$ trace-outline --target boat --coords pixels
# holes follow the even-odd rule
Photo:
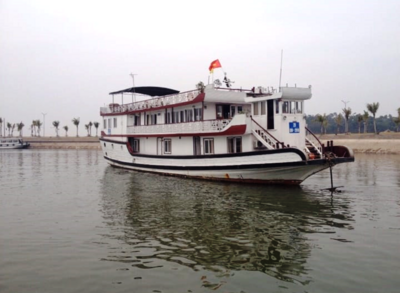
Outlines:
[[[111,166],[166,175],[234,182],[283,184],[298,185],[311,175],[338,164],[355,161],[353,151],[345,146],[335,146],[332,140],[324,144],[306,127],[305,102],[312,98],[311,87],[284,86],[279,88],[255,86],[248,89],[233,88],[232,83],[225,75],[224,81],[213,80],[206,85],[199,82],[194,90],[181,92],[173,89],[157,86],[139,86],[111,92],[112,103],[100,109],[102,124],[100,142],[104,158]],[[115,101],[116,97],[122,98],[120,104]]]
[[[0,149],[23,149],[28,148],[30,147],[30,143],[26,142],[24,142],[22,138],[15,138],[11,137],[7,138],[1,137],[0,140]]]

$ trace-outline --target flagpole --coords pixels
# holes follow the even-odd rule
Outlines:
[[[281,51],[281,58],[280,71],[279,86],[279,92],[281,92],[281,85],[282,69],[283,53],[283,48]]]

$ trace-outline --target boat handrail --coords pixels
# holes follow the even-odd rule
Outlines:
[[[306,130],[306,135],[307,137],[307,133],[311,135],[317,143],[319,145],[318,149],[319,149],[321,154],[322,154],[324,150],[324,146],[315,134],[306,126],[305,128]]]

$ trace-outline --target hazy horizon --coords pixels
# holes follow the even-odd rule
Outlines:
[[[80,135],[85,133],[84,125],[91,121],[101,122],[99,111],[100,107],[111,102],[110,92],[131,87],[133,82],[130,73],[135,73],[135,86],[161,86],[183,91],[194,89],[199,80],[208,83],[208,67],[213,60],[219,59],[224,69],[215,71],[215,78],[226,72],[236,88],[250,89],[254,86],[279,86],[281,49],[283,53],[282,85],[312,86],[313,97],[305,105],[306,114],[341,112],[346,103],[354,113],[363,113],[367,103],[380,102],[377,115],[397,115],[400,101],[395,91],[400,77],[399,31],[400,27],[400,1],[272,1],[248,1],[241,3],[203,1],[201,5],[178,1],[116,1],[112,2],[92,1],[21,1],[0,0],[0,117],[11,123],[23,122],[25,134],[34,118],[42,121],[45,112],[46,136],[56,134],[51,121],[60,121],[60,128],[68,124],[70,136],[76,131],[71,119],[80,117]]]

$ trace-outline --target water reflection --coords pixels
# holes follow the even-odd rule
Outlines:
[[[308,283],[306,263],[314,246],[308,239],[309,233],[335,233],[335,229],[352,229],[351,223],[352,217],[346,201],[338,202],[333,205],[330,198],[303,188],[273,187],[229,184],[172,178],[149,174],[128,172],[108,167],[105,172],[102,184],[102,210],[107,228],[103,236],[107,239],[117,240],[117,243],[108,242],[110,254],[102,260],[128,263],[137,268],[148,269],[178,264],[197,270],[213,271],[224,274],[233,270],[260,271],[281,280],[292,282]]]

